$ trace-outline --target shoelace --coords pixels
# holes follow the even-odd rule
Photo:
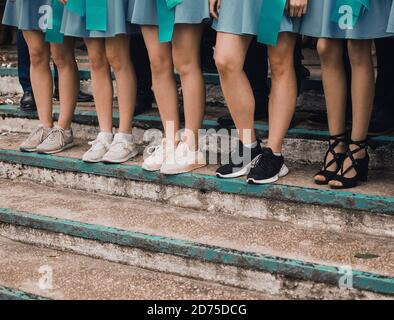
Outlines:
[[[160,154],[160,153],[163,149],[163,145],[158,145],[160,146],[151,146],[147,148],[147,152],[149,156],[154,156],[154,157]]]
[[[109,149],[110,145],[107,141],[97,139],[95,140],[88,143],[88,144],[92,146],[91,149],[93,151],[95,151],[99,149],[99,147],[103,147],[107,150]]]
[[[119,152],[123,150],[131,150],[132,148],[132,143],[131,143],[127,141],[119,140],[117,141],[113,141],[113,142],[110,146],[110,150],[115,152]]]
[[[61,143],[61,145],[64,145],[65,143],[64,134],[64,130],[62,128],[58,128],[56,127],[52,129],[48,135],[48,137],[47,138],[49,142],[53,142],[57,140],[57,136],[59,136]]]
[[[39,134],[39,140],[42,141],[44,133],[45,132],[44,127],[40,127],[42,126],[38,127],[33,131],[32,131],[28,137],[28,140],[32,139],[35,135]]]

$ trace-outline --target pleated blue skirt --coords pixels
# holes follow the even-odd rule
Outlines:
[[[389,20],[388,27],[387,31],[391,33],[394,33],[394,0],[393,2],[391,12]]]
[[[259,23],[263,1],[272,1],[270,0],[222,0],[219,16],[219,20],[214,20],[213,27],[218,32],[230,33],[240,35],[257,35],[259,26]],[[298,33],[301,25],[301,19],[297,18],[290,18],[284,13],[281,25],[280,32],[291,32]],[[321,0],[314,0],[319,1]]]
[[[209,0],[185,0],[175,8],[175,24],[197,24],[201,23],[210,19],[209,7]],[[133,10],[130,14],[130,20],[133,24],[142,25],[158,25],[157,6],[156,0],[133,0],[135,1]]]
[[[7,0],[5,10],[2,21],[2,24],[16,27],[22,30],[41,30],[46,28],[45,21],[47,21],[46,17],[52,12],[50,8],[52,1],[50,0]]]
[[[70,12],[66,7],[64,12],[61,30],[64,35],[68,36],[86,38],[108,38],[123,34],[130,34],[133,32],[133,28],[131,24],[128,20],[129,15],[131,11],[135,0],[107,0],[107,31],[101,31],[87,30],[86,25],[86,16],[82,17],[76,13]]]
[[[332,21],[332,17],[336,2],[335,0],[314,0],[309,1],[307,14],[303,19],[301,27],[301,33],[304,35],[320,38],[349,39],[372,39],[385,37],[389,36],[387,29],[389,19],[389,15],[392,4],[392,0],[372,0],[370,10],[365,10],[353,28],[341,29],[337,22]]]

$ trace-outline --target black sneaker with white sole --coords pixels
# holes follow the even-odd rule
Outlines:
[[[252,148],[245,147],[240,140],[235,151],[230,155],[229,164],[224,165],[218,168],[216,172],[216,176],[220,178],[237,178],[248,174],[252,165],[253,161],[261,154],[262,150],[260,143],[257,143],[256,147]]]
[[[253,184],[267,184],[275,182],[280,178],[285,176],[288,174],[289,170],[285,164],[283,156],[276,156],[270,148],[263,148],[261,155],[253,162],[252,166],[247,178],[248,183]]]

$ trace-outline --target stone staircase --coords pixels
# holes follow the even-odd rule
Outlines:
[[[376,150],[372,151],[371,182],[349,191],[337,191],[314,185],[310,178],[318,168],[326,147],[322,142],[328,135],[327,131],[311,127],[302,122],[291,129],[285,144],[285,154],[292,173],[277,184],[264,186],[250,186],[240,179],[220,180],[214,176],[215,164],[189,174],[169,177],[142,171],[142,156],[124,165],[86,164],[79,160],[88,147],[87,142],[97,135],[97,121],[94,109],[86,105],[79,106],[75,118],[74,130],[77,137],[77,147],[54,156],[18,152],[17,147],[31,129],[37,125],[36,115],[21,113],[15,105],[0,105],[0,298],[33,299],[163,299],[199,298],[204,299],[371,299],[375,298],[392,299],[394,294],[394,137],[390,135],[373,138]],[[135,119],[134,136],[142,152],[145,146],[158,139],[159,131],[151,132],[152,128],[161,129],[160,120],[155,110]],[[219,157],[229,151],[231,140],[227,148],[219,148],[218,140],[228,138],[226,131],[217,132],[216,115],[208,113],[203,125],[209,130],[205,137],[204,150]],[[48,267],[53,278],[50,287],[40,286],[41,266]],[[267,125],[261,121],[256,126],[263,139],[267,133]]]

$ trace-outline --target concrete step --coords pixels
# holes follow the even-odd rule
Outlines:
[[[270,295],[178,276],[121,264],[68,252],[60,250],[54,250],[13,241],[4,237],[0,237],[0,299],[34,300],[49,299],[74,300],[153,300],[168,299],[172,300],[195,299],[213,300],[242,299],[273,299]]]
[[[287,160],[295,163],[309,165],[320,165],[327,149],[327,143],[322,143],[323,140],[327,140],[329,134],[327,130],[310,126],[301,114],[296,126],[289,131],[284,147],[284,153]],[[230,131],[226,129],[220,128],[216,120],[218,116],[223,115],[223,108],[216,107],[209,111],[204,122],[205,133],[202,140],[202,149],[213,154],[227,154],[229,150],[228,146],[235,146],[235,141],[233,138],[232,143],[228,143]],[[0,132],[15,132],[28,133],[39,124],[35,113],[22,113],[16,105],[0,105]],[[371,168],[385,171],[389,170],[394,172],[394,135],[385,135],[371,138],[371,142],[377,150],[370,150],[371,156]],[[136,142],[144,147],[153,140],[158,141],[161,132],[153,129],[162,129],[161,122],[157,108],[146,114],[136,116],[134,121]],[[88,105],[80,105],[76,111],[74,119],[74,133],[79,139],[94,140],[98,132],[97,114],[92,107]],[[268,124],[260,121],[255,125],[260,136],[265,141],[268,134]],[[114,125],[117,126],[119,119],[119,112],[113,111]],[[53,118],[57,119],[59,111],[56,107]]]
[[[213,176],[216,166],[212,165],[192,173],[175,176],[164,176],[159,173],[146,172],[141,167],[142,157],[123,165],[89,164],[83,163],[80,159],[82,155],[89,147],[86,141],[79,140],[76,147],[55,156],[49,156],[32,153],[20,153],[17,148],[24,136],[18,135],[0,135],[0,177],[11,179],[15,181],[32,181],[46,185],[64,187],[126,197],[134,199],[141,199],[170,204],[185,208],[192,208],[204,211],[208,214],[220,212],[235,216],[287,222],[306,227],[345,232],[358,232],[382,236],[394,237],[394,180],[391,174],[372,171],[370,182],[348,191],[334,191],[325,186],[316,186],[311,179],[318,168],[311,166],[290,165],[291,173],[276,184],[261,186],[248,185],[243,179],[222,180]]]
[[[208,215],[200,210],[186,209],[154,202],[107,196],[59,188],[52,188],[30,183],[21,183],[2,180],[0,186],[0,236],[37,246],[75,253],[119,263],[256,291],[284,298],[371,298],[383,294],[394,295],[394,242],[392,238],[371,236],[354,233],[339,233],[297,227],[291,224],[238,217],[214,212]],[[354,289],[346,290],[338,285],[345,274],[349,276]],[[43,295],[34,291],[26,290],[31,293]],[[7,283],[3,286],[15,288]]]

